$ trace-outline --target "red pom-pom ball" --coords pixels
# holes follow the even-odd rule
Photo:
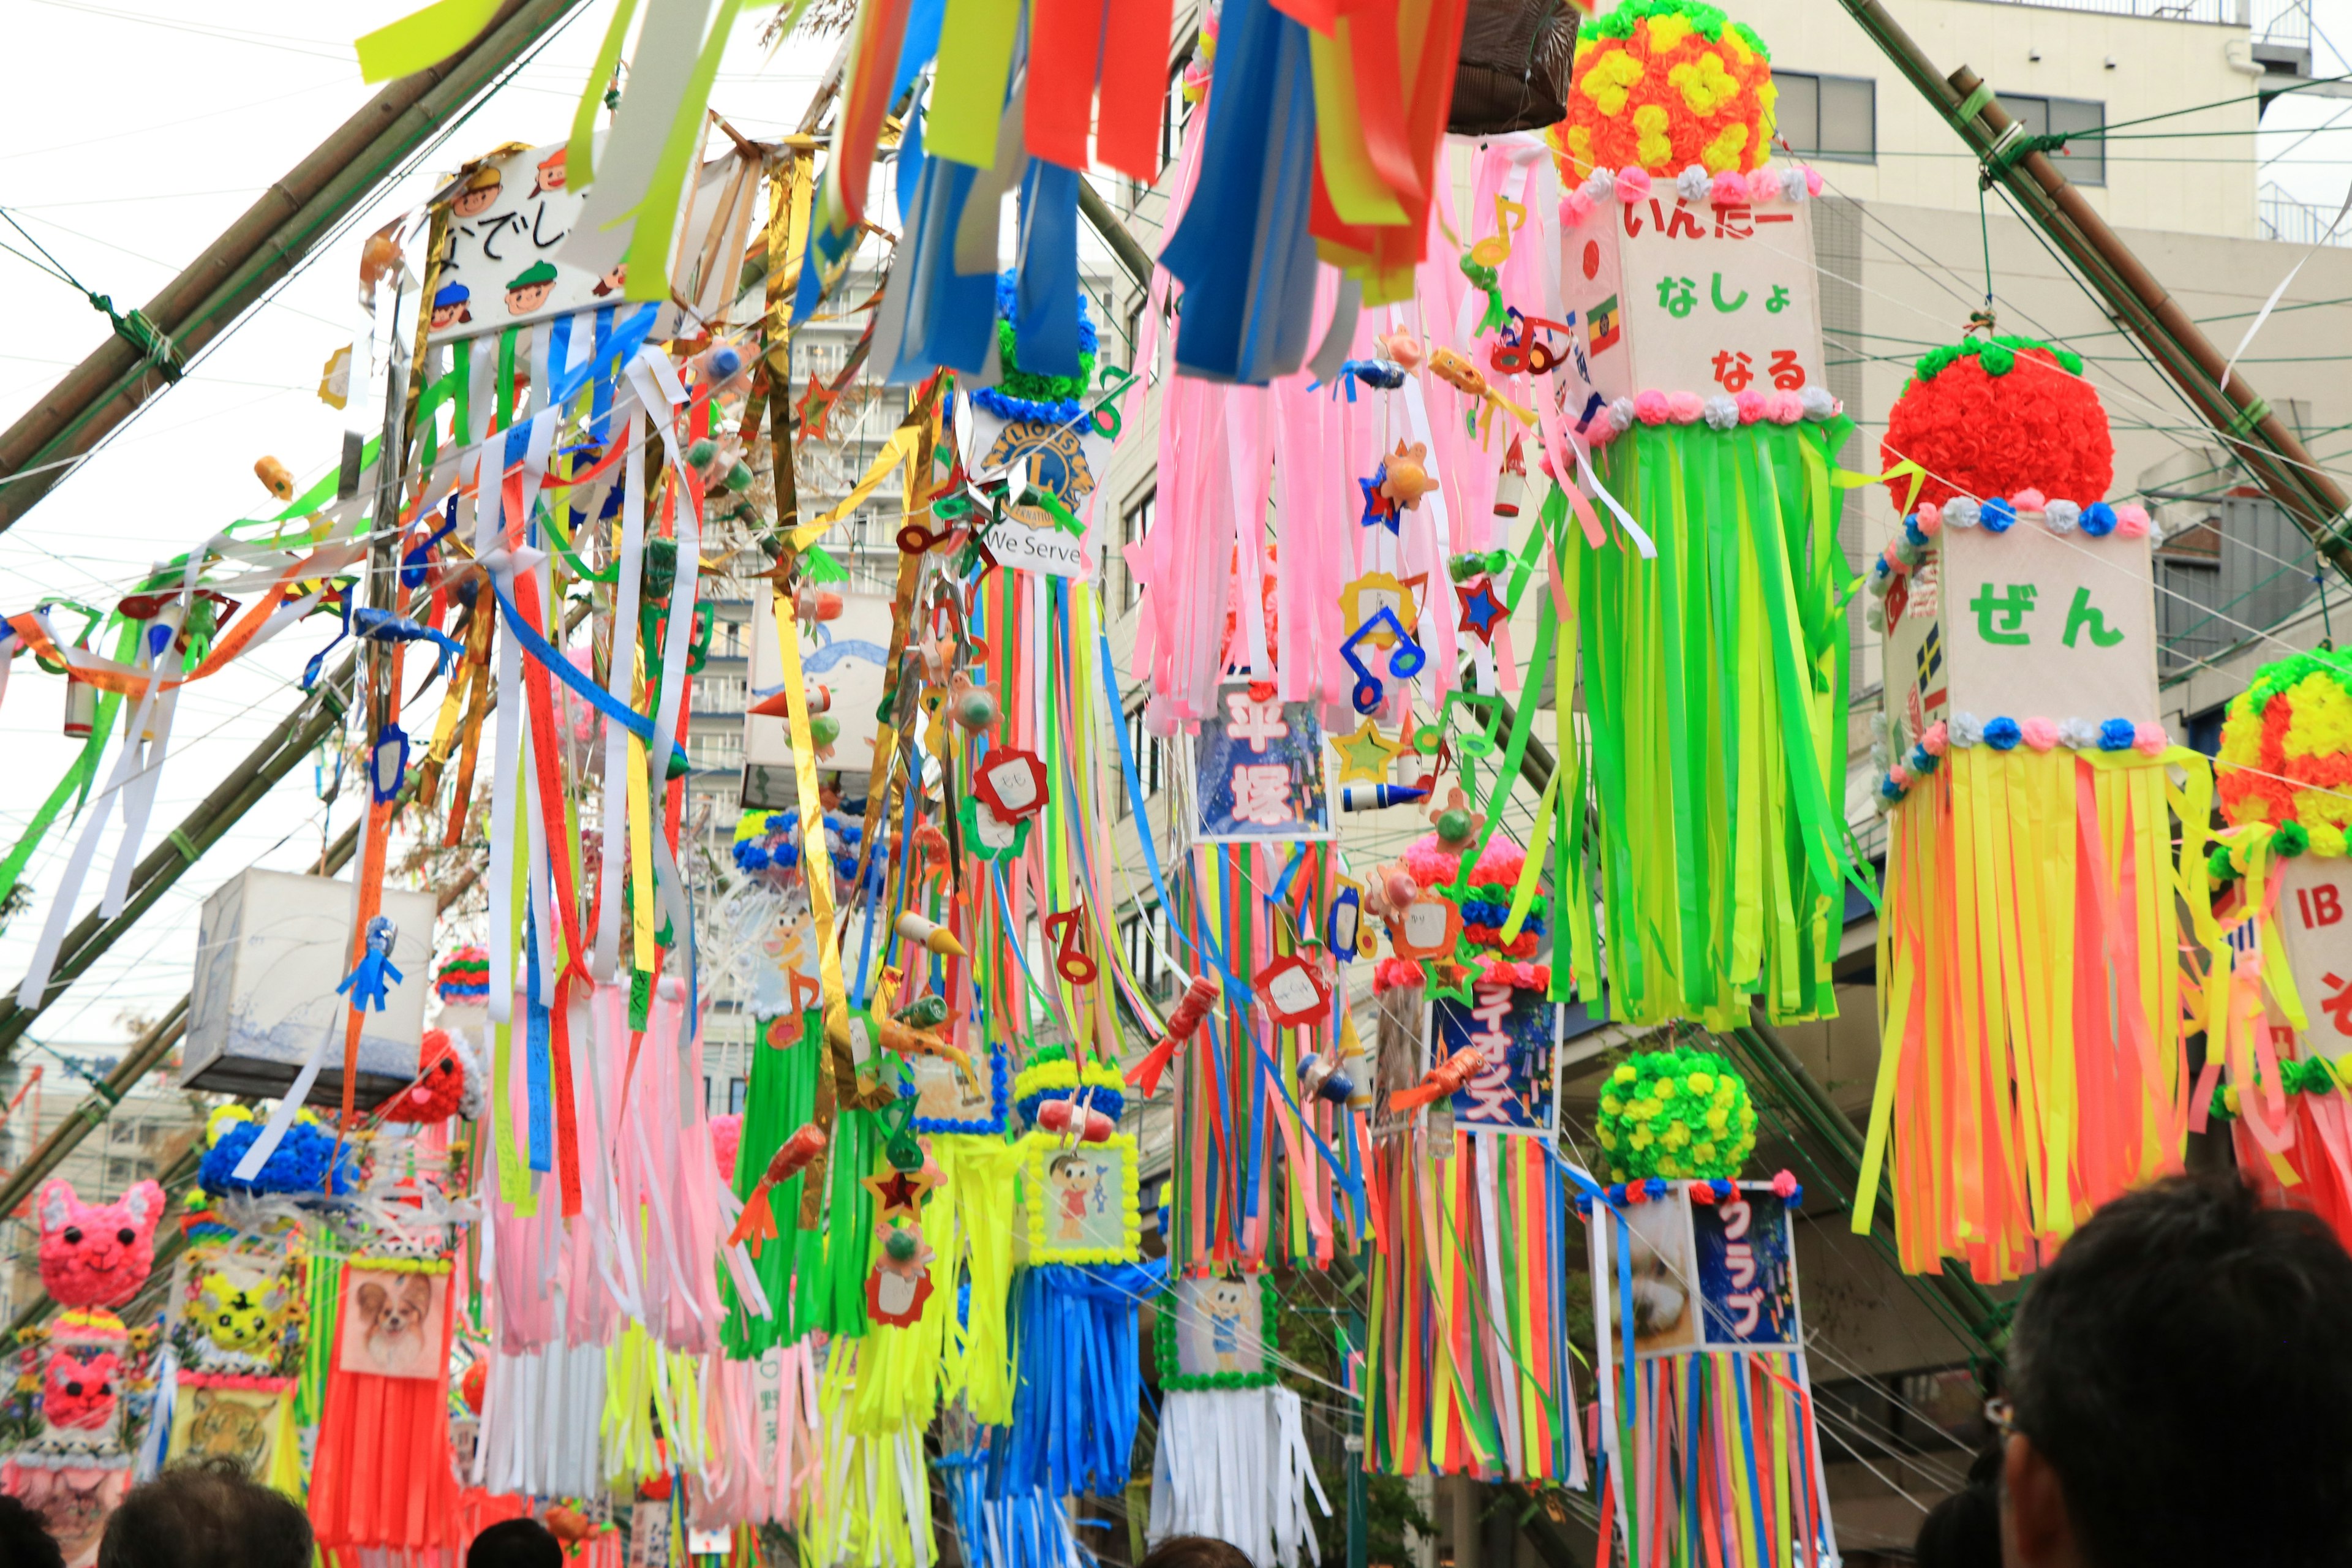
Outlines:
[[[1962,494],[1981,500],[2011,496],[2028,488],[2085,506],[2105,498],[2113,479],[2113,447],[2106,416],[2092,386],[2077,374],[2080,361],[2046,346],[2011,340],[1935,352],[1924,359],[1891,413],[1880,457],[1890,471],[1908,458],[1927,471],[1913,502],[1937,505]],[[1886,484],[1898,510],[1904,510],[1912,479],[1907,474]]]

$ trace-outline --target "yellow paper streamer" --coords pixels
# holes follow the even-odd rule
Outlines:
[[[497,12],[499,0],[437,0],[433,4],[356,39],[354,44],[364,83],[373,84],[407,76],[426,69],[460,51],[484,31]]]

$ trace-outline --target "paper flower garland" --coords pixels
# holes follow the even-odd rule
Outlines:
[[[1076,376],[1053,376],[1023,370],[1016,364],[1014,319],[1019,311],[1013,274],[1001,274],[997,289],[997,334],[1002,374],[998,386],[976,389],[972,395],[975,405],[1005,420],[1028,419],[1060,425],[1073,424],[1082,417],[1082,403],[1093,379],[1098,339],[1082,291],[1077,299],[1079,371]]]
[[[1563,172],[1570,184],[1580,184],[1594,169],[1638,168],[1672,178],[1696,164],[1711,174],[1751,171],[1767,161],[1775,125],[1769,52],[1754,30],[1698,0],[1627,0],[1606,16],[1587,25],[1576,47],[1567,121],[1553,133],[1564,153]]]
[[[2233,824],[2265,824],[2274,828],[2274,846],[2285,853],[2309,852],[2330,858],[2347,853],[2347,827],[2352,821],[2352,657],[2315,650],[2262,667],[2249,689],[2229,703],[2221,734],[2218,794],[2222,810]]]
[[[2089,507],[2105,496],[2113,479],[2113,447],[2107,421],[2093,386],[2081,377],[2081,356],[2030,338],[2003,336],[1936,349],[1922,357],[1891,414],[1881,453],[1885,468],[1903,470],[1887,484],[1898,510],[1960,500],[2012,497],[2028,489]],[[1927,470],[1913,496],[1914,473],[1906,462]]]
[[[1755,1147],[1757,1119],[1744,1082],[1722,1057],[1708,1051],[1685,1048],[1636,1053],[1610,1074],[1599,1102],[1597,1137],[1609,1156],[1612,1181],[1624,1182],[1652,1177],[1708,1179],[1734,1177]]]

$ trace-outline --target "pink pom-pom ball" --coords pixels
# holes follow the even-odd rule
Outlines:
[[[1919,743],[1930,755],[1941,756],[1946,753],[1948,742],[1948,730],[1945,721],[1939,720],[1922,732]]]
[[[1749,387],[1734,395],[1742,424],[1753,424],[1763,418],[1768,409],[1768,398],[1764,393]]]
[[[1657,425],[1666,422],[1673,415],[1673,408],[1666,393],[1653,389],[1639,392],[1634,398],[1636,417],[1644,425]]]
[[[1942,515],[1940,507],[1933,503],[1923,503],[1915,514],[1915,520],[1921,532],[1930,538],[1939,533],[1942,524]]]
[[[2016,492],[2011,499],[2016,510],[2021,512],[2043,510],[2046,504],[2046,499],[2039,489],[2029,487]]]
[[[1808,194],[1811,196],[1818,197],[1822,194],[1823,183],[1818,172],[1809,167],[1804,172],[1805,182]]]
[[[1705,405],[1704,400],[1696,393],[1685,391],[1675,391],[1667,395],[1670,416],[1675,423],[1687,425],[1697,423],[1703,416]]]
[[[1803,400],[1797,393],[1789,391],[1775,391],[1767,397],[1766,417],[1773,424],[1784,426],[1795,425],[1802,420],[1805,413]]]
[[[715,1162],[722,1180],[732,1181],[740,1142],[742,1117],[739,1114],[729,1113],[709,1118],[709,1126]]]
[[[2168,733],[2160,724],[2140,724],[2136,727],[2134,747],[2147,757],[2160,756],[2169,744]]]
[[[1585,221],[1594,210],[1594,202],[1580,189],[1569,191],[1562,198],[1558,210],[1562,227],[1574,227]]]
[[[2053,749],[2059,742],[2058,725],[2051,719],[2037,717],[2021,721],[2020,726],[2021,738],[2033,751],[2045,752]]]
[[[1650,193],[1652,182],[1650,174],[1644,169],[1635,166],[1630,166],[1620,171],[1616,177],[1615,191],[1621,200],[1629,205],[1640,200],[1646,199]]]
[[[1899,763],[1890,766],[1888,775],[1890,780],[1897,788],[1907,789],[1913,782],[1913,776],[1907,768]]]
[[[1711,196],[1716,205],[1744,205],[1750,201],[1750,192],[1748,183],[1741,174],[1735,170],[1727,169],[1716,173],[1712,183]]]
[[[1784,1169],[1775,1174],[1771,1183],[1774,1193],[1785,1201],[1792,1198],[1800,1190],[1799,1184],[1791,1172]]]
[[[2149,514],[2144,507],[2137,504],[2126,504],[2115,508],[2116,520],[2116,533],[2124,538],[2146,537],[2150,531],[2151,524]]]

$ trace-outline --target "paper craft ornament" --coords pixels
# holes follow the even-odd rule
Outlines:
[[[1629,0],[1582,27],[1576,41],[1566,121],[1552,131],[1567,184],[1579,184],[1595,169],[1636,169],[1672,176],[1695,164],[1710,174],[1752,171],[1768,158],[1775,128],[1769,52],[1755,31],[1713,6],[1686,0]]]
[[[1989,1285],[2029,1271],[2091,1211],[2115,1194],[2179,1166],[2191,1097],[2182,1054],[2192,978],[2183,973],[2171,859],[2175,816],[2193,847],[2201,838],[2212,785],[2204,758],[2169,744],[2158,721],[2152,574],[2147,513],[2098,494],[2108,476],[2104,423],[2073,354],[2022,339],[1996,339],[1925,355],[1889,419],[1887,481],[1910,515],[1871,571],[1872,623],[1885,630],[1885,696],[1872,754],[1890,832],[1879,961],[1882,1054],[1855,1223],[1868,1225],[1883,1159],[1890,1163],[1900,1259],[1916,1272],[1952,1256]],[[1949,479],[1963,453],[1974,491],[1911,505],[1911,460]],[[1968,428],[2011,433],[1979,447]]]
[[[2352,1235],[2352,1134],[2341,1089],[2352,1045],[2352,860],[2347,859],[2345,825],[2352,814],[2341,784],[2352,773],[2352,661],[2323,648],[2265,665],[2227,710],[2217,759],[2219,804],[2229,825],[2197,867],[2192,846],[2184,845],[2184,870],[2192,887],[2210,884],[2211,915],[2199,923],[2209,966],[2203,998],[2207,1069],[2192,1092],[2191,1128],[2210,1115],[2230,1124],[2240,1170],[2271,1202],[2315,1213],[2341,1236]]]

